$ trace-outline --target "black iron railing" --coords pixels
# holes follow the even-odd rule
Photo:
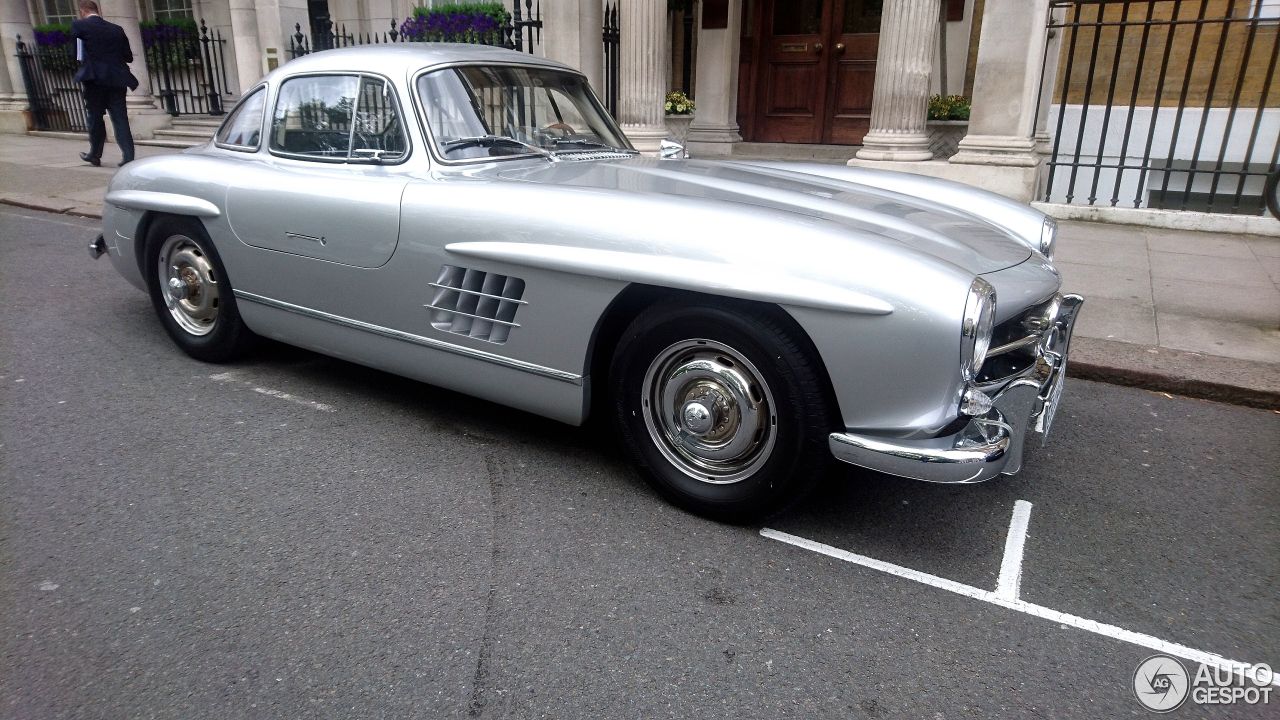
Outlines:
[[[334,25],[326,20],[308,37],[303,31],[299,23],[295,24],[295,32],[289,39],[290,57],[294,59],[313,52],[344,47],[439,40],[434,32],[410,32],[411,19],[402,24],[391,21],[389,30],[366,32],[351,32],[343,25]],[[540,8],[540,0],[512,0],[512,10],[504,22],[498,23],[490,30],[467,32],[464,37],[445,37],[449,41],[498,46],[534,53],[540,44],[543,25]]]
[[[32,122],[36,130],[46,131],[87,132],[85,111],[80,84],[73,79],[78,66],[73,45],[42,46],[27,44],[19,34],[17,38],[17,56],[31,111]]]
[[[148,75],[153,94],[159,99],[164,110],[172,116],[191,114],[223,115],[225,102],[233,95],[228,91],[225,57],[225,40],[219,30],[211,34],[205,22],[201,19],[198,32],[156,32],[146,38],[144,50]]]
[[[1056,59],[1058,72],[1049,119],[1053,141],[1044,199],[1051,202],[1255,214],[1263,213],[1263,191],[1267,176],[1276,172],[1280,146],[1280,89],[1277,76],[1280,19],[1267,16],[1268,7],[1252,0],[1053,0],[1049,28],[1060,35],[1061,55]]]
[[[604,24],[602,30],[604,65],[603,86],[602,90],[603,100],[609,112],[616,117],[618,113],[618,103],[620,72],[620,30],[618,1],[605,2],[604,13]]]

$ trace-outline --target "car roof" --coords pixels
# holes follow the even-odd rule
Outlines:
[[[451,63],[489,62],[506,64],[517,63],[573,72],[578,72],[569,66],[525,53],[494,46],[454,43],[406,42],[408,43],[353,47],[313,52],[284,64],[267,76],[269,82],[298,73],[333,71],[363,71],[374,72],[392,77],[403,77],[408,73],[427,67]]]

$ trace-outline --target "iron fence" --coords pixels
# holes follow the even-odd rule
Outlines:
[[[159,26],[143,38],[147,71],[153,94],[161,101],[163,109],[170,115],[197,114],[224,115],[224,100],[231,98],[226,75],[225,50],[226,42],[219,29],[212,34],[202,19],[197,32],[187,32],[183,29]]]
[[[29,45],[18,35],[16,47],[21,73],[31,110],[32,121],[36,129],[46,131],[87,132],[86,116],[80,85],[73,79],[78,65],[72,44],[51,46]]]
[[[618,2],[614,0],[613,2],[606,2],[604,8],[604,24],[602,30],[604,68],[602,93],[604,103],[610,114],[617,118],[620,75],[620,40],[621,42]]]
[[[1250,214],[1262,214],[1266,176],[1276,172],[1280,145],[1280,91],[1275,87],[1280,19],[1273,6],[1252,0],[1053,0],[1048,26],[1061,46],[1050,118],[1053,141],[1044,199],[1053,202]]]
[[[300,23],[295,23],[295,32],[290,38],[289,56],[294,59],[313,52],[344,47],[383,44],[440,40],[497,46],[534,53],[540,44],[543,25],[539,0],[512,0],[512,9],[503,22],[497,22],[491,27],[469,28],[464,31],[443,27],[438,28],[411,18],[400,25],[391,20],[389,30],[365,32],[351,32],[343,25],[334,25],[326,20],[308,37],[302,30]]]

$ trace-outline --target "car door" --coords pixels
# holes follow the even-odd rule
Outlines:
[[[399,165],[409,155],[404,120],[392,86],[382,77],[352,73],[301,75],[286,80],[278,90],[268,133],[269,160],[244,168],[229,185],[226,207],[229,222],[238,239],[248,245],[285,254],[359,268],[378,268],[388,263],[398,243],[401,198],[408,179]]]

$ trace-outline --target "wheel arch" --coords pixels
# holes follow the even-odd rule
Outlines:
[[[201,219],[197,216],[153,210],[144,210],[135,231],[135,261],[145,281],[147,269],[145,260],[152,230],[156,223],[163,219],[168,218],[196,224],[204,234],[206,240],[212,243],[212,235]]]
[[[613,299],[597,321],[589,341],[585,367],[587,380],[584,387],[586,420],[603,413],[608,394],[605,390],[614,349],[631,322],[649,307],[670,299],[680,299],[691,304],[710,304],[764,314],[788,328],[814,360],[822,378],[824,392],[831,408],[838,412],[839,406],[830,374],[824,359],[804,328],[781,305],[761,301],[740,299],[706,293],[632,282]]]

